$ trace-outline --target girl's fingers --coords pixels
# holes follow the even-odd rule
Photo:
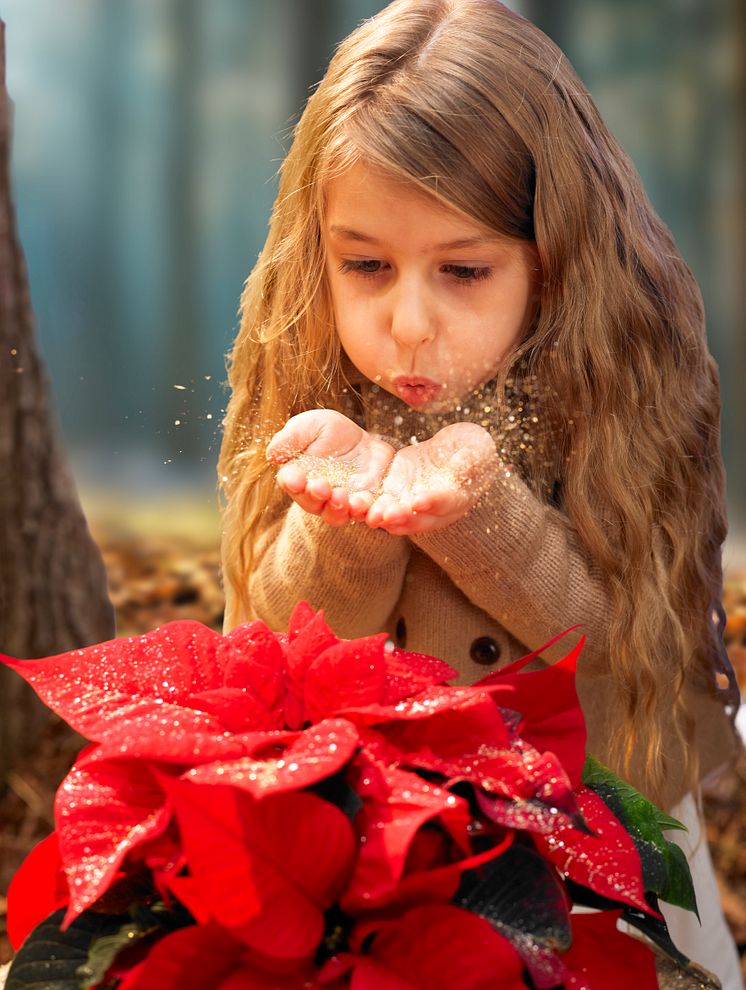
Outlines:
[[[277,484],[292,496],[305,492],[308,481],[306,473],[300,466],[291,462],[282,466],[278,471],[276,477]]]
[[[411,507],[405,502],[401,501],[389,493],[384,493],[377,498],[371,507],[366,517],[366,523],[373,528],[385,528],[391,525],[404,524],[412,514]]]
[[[272,438],[266,448],[266,459],[275,463],[284,463],[304,452],[332,428],[340,429],[340,424],[359,430],[346,417],[328,410],[309,410],[292,417]]]
[[[357,491],[349,494],[348,502],[350,517],[356,520],[364,520],[369,510],[375,501],[375,497],[371,491]]]
[[[326,478],[311,478],[306,485],[306,494],[321,501],[322,503],[326,503],[330,499],[332,492],[332,488],[329,482]]]
[[[335,507],[331,502],[327,502],[319,514],[322,520],[329,525],[333,527],[340,527],[348,523],[350,519],[349,510],[345,507]]]
[[[334,487],[331,491],[329,501],[329,505],[334,509],[340,509],[349,512],[349,494],[346,489],[339,487]]]
[[[439,501],[438,495],[431,492],[423,491],[424,492],[415,493],[411,496],[410,503],[413,512],[418,513],[424,513],[436,509]]]
[[[296,503],[306,512],[310,514],[317,515],[321,514],[326,504],[326,500],[320,499],[305,492],[291,496]]]
[[[279,464],[283,464],[297,456],[304,450],[310,440],[300,434],[298,430],[289,424],[286,425],[272,437],[267,446],[265,454],[268,461]]]

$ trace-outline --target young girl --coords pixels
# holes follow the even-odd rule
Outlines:
[[[255,616],[282,630],[296,601],[307,598],[345,638],[387,630],[398,645],[447,659],[468,683],[542,645],[558,632],[579,622],[587,636],[577,684],[588,721],[589,750],[666,808],[687,812],[699,779],[734,753],[735,737],[723,703],[736,700],[722,640],[720,547],[725,535],[717,370],[706,346],[701,299],[693,278],[645,196],[639,178],[560,51],[538,29],[494,0],[397,0],[344,41],[296,128],[294,144],[285,162],[268,240],[242,296],[242,326],[230,358],[230,398],[218,471],[226,500],[223,551],[227,630]],[[740,987],[736,958],[720,915],[706,844],[692,839],[706,946],[674,931],[684,951]],[[576,632],[542,654],[549,663],[569,650]]]

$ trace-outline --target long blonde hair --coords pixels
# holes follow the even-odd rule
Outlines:
[[[645,790],[659,795],[667,773],[661,727],[675,715],[684,754],[691,727],[682,698],[683,681],[696,671],[705,676],[722,650],[722,635],[711,619],[721,592],[720,548],[726,533],[723,468],[719,450],[719,393],[717,368],[707,349],[701,298],[693,276],[649,203],[635,169],[603,123],[589,95],[558,48],[534,26],[494,0],[398,0],[360,27],[341,45],[297,125],[291,150],[285,160],[267,241],[241,297],[241,326],[229,360],[230,398],[218,468],[224,501],[223,574],[229,596],[228,629],[251,610],[246,595],[254,545],[275,484],[264,457],[264,443],[292,414],[317,406],[339,408],[345,376],[324,276],[325,261],[321,233],[325,182],[359,157],[413,182],[450,206],[502,234],[535,241],[543,274],[539,314],[531,333],[502,368],[502,381],[528,369],[553,397],[562,464],[563,509],[607,579],[613,610],[609,633],[609,667],[624,704],[610,743],[629,760],[634,749],[645,754]],[[536,492],[546,489],[545,464],[528,465],[527,479]]]

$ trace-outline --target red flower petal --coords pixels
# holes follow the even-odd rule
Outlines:
[[[229,688],[223,687],[193,694],[188,699],[189,707],[215,716],[219,720],[221,728],[233,732],[241,732],[262,729],[281,729],[284,725],[283,709],[268,710],[260,700],[248,689],[235,687]]]
[[[660,916],[650,908],[645,898],[640,858],[630,836],[605,803],[590,789],[582,787],[575,791],[581,812],[594,834],[589,835],[572,828],[559,825],[552,835],[534,834],[534,840],[541,854],[554,863],[563,875],[605,897],[634,906],[654,916]]]
[[[408,856],[402,877],[391,895],[385,899],[386,909],[395,906],[399,908],[410,907],[422,904],[450,901],[458,888],[462,873],[466,870],[474,869],[500,855],[512,842],[514,837],[511,831],[504,835],[503,839],[481,853],[470,855],[442,865],[433,864],[428,868],[423,866],[417,870],[417,862],[409,863],[412,857]],[[420,830],[413,843],[413,849],[422,833]]]
[[[173,706],[163,706],[133,717],[122,716],[120,723],[111,727],[101,743],[81,765],[107,760],[124,758],[190,765],[251,757],[259,750],[275,743],[283,744],[297,736],[296,732],[269,730],[233,734],[226,731],[218,718],[205,713]]]
[[[225,648],[228,656],[225,675],[225,686],[229,688],[250,689],[252,693],[268,711],[281,713],[284,700],[285,655],[279,637],[262,622],[256,621],[235,628],[225,638]]]
[[[315,611],[307,601],[300,601],[295,606],[290,616],[288,628],[288,639],[291,644],[315,619],[317,630],[323,626],[324,631],[336,641],[336,638],[324,621],[323,610]],[[331,644],[327,643],[322,649]],[[316,650],[313,655],[321,651]]]
[[[284,975],[263,972],[253,965],[246,947],[235,940],[220,926],[208,924],[186,927],[164,937],[153,946],[144,962],[139,964],[119,985],[119,990],[319,990],[310,970],[299,971]]]
[[[522,719],[521,735],[540,752],[550,751],[557,756],[574,788],[581,784],[582,770],[585,759],[587,735],[583,713],[579,703],[575,687],[575,673],[577,661],[585,642],[584,635],[570,653],[560,661],[539,671],[520,673],[520,668],[542,651],[537,651],[482,679],[474,686],[510,686],[515,690],[514,700],[501,702],[521,713]]]
[[[429,719],[441,712],[471,705],[483,700],[484,696],[501,689],[497,688],[484,690],[468,686],[447,687],[435,685],[410,698],[405,698],[394,704],[369,704],[363,706],[351,705],[339,709],[337,713],[361,725],[373,725],[401,720],[414,720]],[[512,688],[505,686],[505,695],[512,695]]]
[[[477,694],[458,706],[437,712],[425,720],[397,721],[377,726],[377,731],[400,751],[400,762],[442,772],[446,775],[453,775],[470,764],[474,755],[488,748],[492,750],[507,750],[510,739],[500,711],[486,694]]]
[[[287,748],[277,747],[271,754],[265,751],[255,757],[234,761],[222,760],[191,769],[183,777],[195,783],[212,784],[230,784],[250,793],[256,798],[261,798],[267,794],[297,790],[308,787],[338,771],[351,757],[358,744],[358,730],[349,721],[342,719],[328,719],[300,733],[287,733],[293,738]]]
[[[8,890],[7,933],[12,947],[17,950],[30,932],[56,910],[67,903],[69,895],[63,872],[57,836],[53,833],[33,848],[11,880]]]
[[[45,703],[88,739],[98,740],[121,718],[122,710],[132,710],[139,701],[151,702],[158,698],[162,704],[180,704],[192,693],[222,686],[223,665],[220,647],[223,637],[198,621],[184,620],[170,623],[142,636],[116,639],[101,644],[38,660],[15,661],[0,655],[3,661],[31,684]]]
[[[285,651],[286,670],[285,719],[287,725],[293,728],[299,728],[305,719],[304,688],[306,673],[312,662],[322,653],[340,642],[324,621],[323,611],[314,614],[306,602],[301,602],[291,615],[289,641]]]
[[[572,973],[565,983],[567,990],[585,990],[588,986],[594,990],[626,990],[633,985],[636,990],[658,990],[654,953],[640,941],[618,930],[616,924],[621,912],[603,911],[596,913],[586,913],[572,914],[573,942],[571,947],[563,956],[563,960]]]
[[[199,890],[192,877],[186,875],[168,876],[165,883],[167,889],[190,913],[197,922],[203,924],[211,923],[211,915],[202,898]]]
[[[74,766],[58,790],[55,805],[60,853],[70,888],[70,904],[65,920],[66,925],[100,897],[111,884],[121,864],[129,852],[161,833],[168,825],[170,814],[161,788],[146,765],[129,762],[111,761],[83,767]]]
[[[436,785],[430,784],[415,774],[375,764],[360,756],[355,759],[353,786],[363,800],[363,805],[355,817],[355,825],[361,844],[353,877],[341,900],[343,909],[352,912],[380,902],[393,893],[401,876],[409,849],[419,828],[432,818],[438,818],[445,827],[466,836],[471,817],[467,802]]]
[[[371,637],[341,642],[325,650],[307,668],[304,684],[304,705],[305,717],[316,722],[345,708],[378,703],[384,698],[386,679],[386,664],[384,650],[386,634],[382,633]]]
[[[354,968],[350,983],[350,990],[424,990],[424,984],[415,984],[403,977],[387,966],[370,957],[362,957]]]
[[[298,960],[312,956],[323,934],[323,911],[333,903],[349,875],[354,854],[354,836],[348,818],[334,806],[310,793],[277,794],[258,801],[232,788],[199,786],[169,779],[164,783],[172,797],[192,877],[213,917],[249,945],[268,956]]]
[[[163,937],[152,947],[146,959],[120,984],[120,989],[133,990],[203,990],[207,987],[218,990],[224,985],[223,981],[239,964],[245,948],[218,925],[196,925],[181,929]]]
[[[381,923],[368,951],[374,961],[406,981],[417,990],[496,990],[526,990],[521,960],[508,940],[494,930],[485,919],[451,905],[429,905],[411,909],[399,919]],[[356,980],[357,967],[351,983],[351,990],[376,990],[389,984],[369,982],[366,967],[361,980]],[[361,928],[367,935],[369,925]]]
[[[395,649],[386,653],[386,683],[385,692],[382,702],[387,705],[395,704],[401,699],[418,693],[433,685],[441,684],[458,676],[458,671],[443,661],[427,655]]]

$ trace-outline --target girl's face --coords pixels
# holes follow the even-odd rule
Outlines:
[[[351,362],[366,377],[411,406],[435,413],[453,407],[494,376],[509,351],[523,338],[533,315],[535,294],[540,275],[534,243],[498,236],[405,181],[358,163],[328,182],[323,235],[327,256],[327,276],[339,339]]]

